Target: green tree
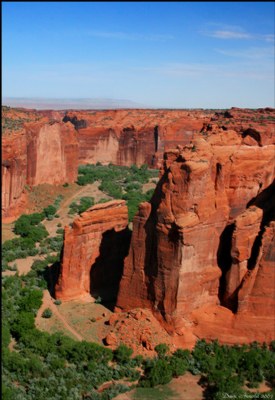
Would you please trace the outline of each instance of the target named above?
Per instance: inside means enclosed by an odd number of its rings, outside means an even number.
[[[124,344],[120,344],[114,351],[114,359],[119,363],[125,364],[128,363],[133,352],[133,350]]]

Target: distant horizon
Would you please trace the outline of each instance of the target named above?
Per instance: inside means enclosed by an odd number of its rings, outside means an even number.
[[[67,109],[70,110],[97,110],[99,111],[121,109],[142,109],[177,110],[225,110],[233,108],[248,109],[270,108],[274,108],[273,106],[267,105],[260,107],[240,107],[233,105],[226,107],[151,107],[153,106],[139,104],[127,99],[101,98],[73,98],[51,97],[40,97],[36,96],[30,97],[3,96],[2,99],[2,106],[5,106],[13,108],[18,108],[42,110],[58,110],[62,111]],[[51,106],[48,109],[47,106]]]

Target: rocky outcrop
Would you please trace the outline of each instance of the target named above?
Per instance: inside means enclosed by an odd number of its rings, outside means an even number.
[[[89,294],[96,298],[100,297],[104,303],[115,302],[117,294],[119,282],[122,274],[124,259],[128,253],[130,238],[130,233],[128,229],[128,211],[124,200],[116,200],[93,206],[74,220],[72,228],[65,227],[64,246],[60,275],[55,291],[56,297],[64,300],[68,300],[76,298]]]
[[[119,308],[126,310],[136,307],[150,308],[168,330],[181,336],[183,341],[192,334],[195,342],[195,336],[215,338],[229,342],[248,341],[253,340],[252,328],[256,337],[262,340],[274,338],[274,315],[265,311],[263,306],[266,296],[269,310],[274,306],[274,279],[271,284],[272,272],[271,265],[274,255],[271,250],[271,242],[273,233],[272,213],[270,207],[272,203],[271,196],[274,191],[274,146],[270,144],[247,144],[244,135],[231,129],[225,130],[221,127],[209,125],[207,129],[201,132],[202,138],[195,139],[190,145],[166,152],[160,181],[151,202],[141,204],[133,223],[133,232],[129,255],[126,260],[117,303]],[[263,133],[261,143],[269,143]],[[255,317],[262,319],[260,324],[255,323]],[[242,321],[248,322],[245,330]],[[217,323],[221,329],[216,328]]]

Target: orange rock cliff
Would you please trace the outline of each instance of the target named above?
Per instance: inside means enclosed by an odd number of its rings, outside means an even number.
[[[217,339],[227,343],[249,342],[254,340],[269,341],[275,338],[274,329],[274,207],[274,125],[270,117],[274,118],[274,110],[260,110],[254,114],[250,111],[234,109],[227,113],[217,113],[193,138],[191,143],[165,151],[160,180],[150,203],[142,203],[133,222],[133,232],[128,256],[123,260],[129,245],[129,235],[118,242],[107,241],[105,246],[104,233],[110,231],[120,218],[121,207],[126,216],[120,229],[125,230],[127,225],[125,205],[115,203],[103,210],[93,207],[76,220],[73,228],[66,230],[61,273],[56,290],[57,297],[65,299],[75,298],[87,293],[105,296],[111,292],[111,278],[104,281],[108,273],[114,274],[113,268],[119,263],[112,299],[116,298],[116,310],[124,311],[139,307],[150,309],[170,334],[174,336],[175,344],[192,346],[197,338]],[[111,262],[122,242],[124,246],[118,262]],[[111,217],[111,224],[105,227],[111,209],[114,213]],[[249,123],[252,114],[257,116],[257,123]],[[99,282],[97,277],[101,275],[105,277]],[[260,121],[270,121],[266,125]]]
[[[274,248],[274,149],[269,132],[246,131],[241,134],[231,129],[225,130],[210,123],[192,145],[182,147],[165,153],[161,179],[150,203],[142,203],[134,219],[133,233],[129,255],[126,260],[116,306],[124,310],[134,307],[150,308],[168,330],[182,337],[182,343],[195,342],[196,337],[215,338],[227,343],[249,342],[254,340],[269,341],[275,338],[274,325],[275,289]]]
[[[69,121],[74,124],[78,131],[79,147],[80,145],[79,162],[80,164],[100,162],[104,164],[113,163],[113,164],[130,166],[134,164],[139,166],[146,163],[150,166],[159,166],[165,149],[177,144],[184,144],[189,142],[196,132],[200,131],[203,126],[210,118],[213,112],[209,112],[196,110],[189,111],[183,110],[109,110],[105,111],[73,111],[67,112],[62,121]]]
[[[130,241],[130,232],[128,228],[128,211],[124,200],[116,200],[105,203],[96,205],[90,208],[74,221],[72,228],[66,226],[65,231],[63,256],[59,280],[55,289],[55,296],[64,300],[68,300],[80,297],[91,293],[95,297],[100,297],[107,301],[115,301],[117,294],[119,282],[122,274],[124,259],[128,252]]]
[[[78,147],[77,132],[72,124],[66,124],[59,120],[54,120],[32,111],[18,110],[10,110],[6,113],[2,117],[7,126],[3,131],[2,144],[2,218],[16,217],[23,212],[26,206],[26,200],[25,185],[33,186],[44,183],[55,184],[60,184],[74,182],[77,177],[78,155]],[[8,124],[12,125],[10,130]]]

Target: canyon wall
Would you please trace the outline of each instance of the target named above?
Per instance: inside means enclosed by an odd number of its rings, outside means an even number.
[[[110,110],[106,111],[71,111],[66,114],[63,120],[64,122],[69,121],[74,124],[78,132],[78,137],[80,149],[79,156],[79,163],[83,164],[100,162],[104,164],[112,163],[126,166],[147,164],[152,167],[159,167],[165,150],[177,144],[186,144],[201,130],[203,126],[210,118],[213,113],[208,113],[204,111],[166,110]]]
[[[55,289],[55,297],[64,300],[69,300],[90,294],[96,298],[100,297],[104,303],[109,302],[115,302],[124,264],[124,259],[128,253],[130,241],[130,232],[128,228],[128,212],[126,204],[124,200],[116,200],[93,206],[74,220],[72,228],[65,227],[64,245],[61,268],[59,279]]]
[[[189,340],[194,342],[196,337],[216,338],[229,343],[244,341],[274,339],[274,315],[271,311],[274,307],[274,251],[272,245],[274,238],[274,147],[271,143],[270,130],[255,130],[251,132],[219,126],[214,122],[206,125],[200,137],[195,138],[191,144],[165,153],[161,178],[151,202],[141,204],[133,223],[133,232],[129,255],[126,260],[117,301],[118,309],[127,310],[137,307],[150,308],[168,330],[182,337],[182,344]]]
[[[2,216],[17,215],[24,208],[25,202],[24,188],[26,184],[27,172],[26,142],[25,132],[22,130],[11,136],[6,136],[2,138]]]
[[[14,118],[5,118],[12,127],[12,128],[4,133],[2,139],[2,216],[5,221],[16,218],[23,212],[26,207],[27,199],[26,185],[33,186],[44,183],[55,184],[61,184],[74,182],[77,178],[78,156],[78,146],[77,133],[72,124],[66,124],[62,122],[49,121],[49,119],[40,115],[38,117],[30,111],[29,112],[19,111],[19,116],[15,114]]]
[[[37,122],[39,123],[31,123],[26,126],[27,152],[27,183],[32,186],[45,183],[54,184],[73,183],[77,178],[78,154],[78,142],[75,129],[72,124],[67,124],[56,122],[46,124]]]

